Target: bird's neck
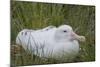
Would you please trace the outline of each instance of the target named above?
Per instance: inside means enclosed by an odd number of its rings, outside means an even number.
[[[67,42],[72,41],[64,37],[61,37],[55,36],[54,39],[56,42]]]

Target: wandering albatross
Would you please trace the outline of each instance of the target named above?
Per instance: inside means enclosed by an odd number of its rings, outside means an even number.
[[[49,26],[45,28],[38,30],[33,30],[25,29],[19,32],[16,38],[16,44],[18,44],[22,46],[26,51],[28,51],[37,56],[45,58],[49,58],[60,59],[65,58],[67,60],[71,59],[72,58],[73,58],[78,55],[79,51],[79,41],[85,42],[83,41],[85,41],[85,37],[83,36],[77,35],[73,30],[71,26],[67,25],[62,25],[58,27],[53,26]]]

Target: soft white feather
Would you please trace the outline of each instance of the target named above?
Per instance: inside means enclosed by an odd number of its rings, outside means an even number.
[[[71,26],[67,25],[62,25],[57,28],[53,26],[54,27],[50,26],[49,26],[43,29],[39,30],[31,30],[25,29],[20,32],[19,33],[16,39],[16,43],[22,45],[22,47],[26,50],[27,50],[36,55],[41,57],[52,58],[57,58],[62,59],[62,57],[68,59],[75,57],[78,53],[79,51],[79,45],[78,41],[80,40],[81,41],[80,39],[83,39],[84,42],[85,38],[86,37],[80,38],[83,36],[80,36],[74,33],[74,32]]]

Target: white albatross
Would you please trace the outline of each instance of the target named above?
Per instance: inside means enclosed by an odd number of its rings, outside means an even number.
[[[53,26],[49,26],[43,29],[39,30],[33,30],[25,29],[20,32],[19,33],[16,38],[16,44],[18,44],[22,46],[26,51],[29,51],[34,54],[40,57],[60,59],[65,58],[63,59],[67,59],[74,58],[79,52],[79,45],[78,41],[85,41],[85,37],[84,36],[80,36],[76,34],[73,30],[71,26],[67,25],[62,25],[58,27]]]

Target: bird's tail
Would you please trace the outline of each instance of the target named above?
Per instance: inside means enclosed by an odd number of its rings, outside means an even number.
[[[19,32],[16,38],[16,44],[21,45],[20,34]]]

